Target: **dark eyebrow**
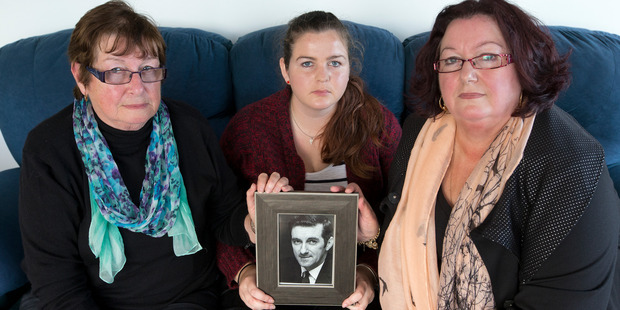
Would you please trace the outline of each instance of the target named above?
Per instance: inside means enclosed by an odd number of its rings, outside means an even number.
[[[311,60],[316,60],[316,58],[308,56],[298,56],[296,60],[306,59]]]
[[[329,60],[338,59],[343,58],[341,59],[345,59],[347,58],[343,55],[334,55],[327,58]],[[298,56],[296,60],[304,59],[313,60],[313,61],[317,59],[315,57],[307,56]]]
[[[327,58],[331,60],[332,59],[342,58],[346,59],[347,58],[343,55],[334,55]]]

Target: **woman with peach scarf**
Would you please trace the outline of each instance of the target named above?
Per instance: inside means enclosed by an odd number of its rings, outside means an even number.
[[[383,231],[387,230],[380,250],[379,267],[381,304],[384,309],[615,309],[619,293],[617,268],[620,203],[608,173],[602,146],[565,112],[552,104],[569,82],[568,57],[559,57],[551,38],[536,21],[516,6],[500,0],[468,1],[445,8],[438,16],[428,41],[417,56],[413,91],[420,100],[417,109],[422,118],[410,117],[404,125],[402,138],[390,172],[390,195],[384,201],[383,210],[387,212]]]

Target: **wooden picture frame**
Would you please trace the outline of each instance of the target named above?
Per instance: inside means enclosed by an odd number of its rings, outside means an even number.
[[[256,210],[256,227],[257,241],[256,245],[257,277],[257,284],[259,288],[274,298],[276,305],[341,305],[343,300],[354,292],[357,242],[357,212],[358,194],[303,192],[284,192],[272,194],[260,193],[255,194]],[[312,270],[308,281],[302,275],[302,264]],[[333,227],[333,239],[329,237],[329,226]],[[321,262],[321,257],[325,257],[320,267],[312,268]],[[322,233],[322,238],[312,237]]]

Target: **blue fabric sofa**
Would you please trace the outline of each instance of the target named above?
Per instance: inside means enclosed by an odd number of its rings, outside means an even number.
[[[161,31],[166,42],[169,73],[162,87],[163,96],[187,102],[198,108],[209,120],[216,132],[220,134],[235,111],[284,87],[279,71],[280,39],[284,33],[285,25],[255,31],[243,36],[235,43],[217,34],[195,29],[162,27]],[[0,128],[12,155],[19,165],[23,144],[27,134],[34,126],[72,102],[73,82],[65,50],[71,33],[69,29],[54,33],[24,39],[0,48]],[[617,190],[620,191],[620,71],[620,36],[607,33],[567,27],[551,27],[552,34],[561,52],[572,50],[573,85],[561,96],[558,105],[570,113],[603,144],[607,155],[607,162]],[[352,34],[363,45],[363,53],[356,56],[362,60],[360,75],[366,80],[368,89],[401,120],[408,114],[404,101],[417,52],[427,39],[428,33],[414,35],[401,42],[387,30],[351,22],[346,22]],[[22,292],[28,281],[19,265],[23,255],[17,217],[18,204],[19,168],[0,171],[0,310],[10,307]]]
[[[162,86],[162,96],[186,102],[198,108],[208,119],[218,135],[222,133],[228,121],[235,111],[284,87],[279,71],[279,41],[285,30],[285,24],[252,33],[240,38],[235,45],[229,40],[217,34],[191,28],[160,28],[167,45],[167,58],[168,76]],[[10,151],[17,163],[21,163],[22,148],[28,132],[36,125],[72,102],[72,90],[75,83],[71,74],[66,52],[72,29],[67,29],[59,32],[23,39],[0,48],[0,128]],[[352,33],[363,46],[365,50],[361,74],[368,79],[368,86],[371,92],[386,103],[395,114],[400,115],[403,110],[402,94],[404,87],[404,57],[402,43],[387,30],[350,22],[346,22]],[[9,307],[22,292],[28,280],[20,268],[23,253],[18,223],[18,202],[19,168],[0,171],[0,310]],[[390,58],[384,57],[389,50]]]

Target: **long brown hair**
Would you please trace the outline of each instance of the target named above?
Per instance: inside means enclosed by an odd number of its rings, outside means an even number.
[[[323,142],[321,153],[323,162],[338,164],[344,162],[355,175],[364,178],[371,178],[372,172],[378,168],[372,166],[362,160],[362,154],[365,147],[370,143],[378,147],[382,147],[380,137],[384,132],[384,117],[380,102],[366,91],[363,80],[352,71],[345,92],[338,102],[334,114],[320,135]],[[348,54],[352,68],[359,63],[359,59],[351,59],[352,51],[358,46],[352,39],[347,29],[341,21],[330,12],[314,11],[300,15],[290,21],[283,42],[283,56],[285,65],[287,69],[291,58],[293,44],[300,36],[308,32],[322,32],[332,30],[336,31],[347,48]]]
[[[68,49],[69,63],[80,63],[79,79],[82,84],[87,85],[92,75],[87,71],[86,66],[91,66],[95,60],[96,50],[103,47],[103,40],[108,36],[115,36],[114,44],[107,53],[115,52],[115,55],[119,56],[134,52],[137,47],[144,56],[153,56],[158,57],[161,66],[165,65],[166,60],[165,53],[165,41],[155,24],[149,17],[136,13],[127,3],[117,0],[113,0],[98,6],[88,11],[78,22],[72,33]],[[79,100],[84,96],[76,84],[73,92],[75,98]]]

